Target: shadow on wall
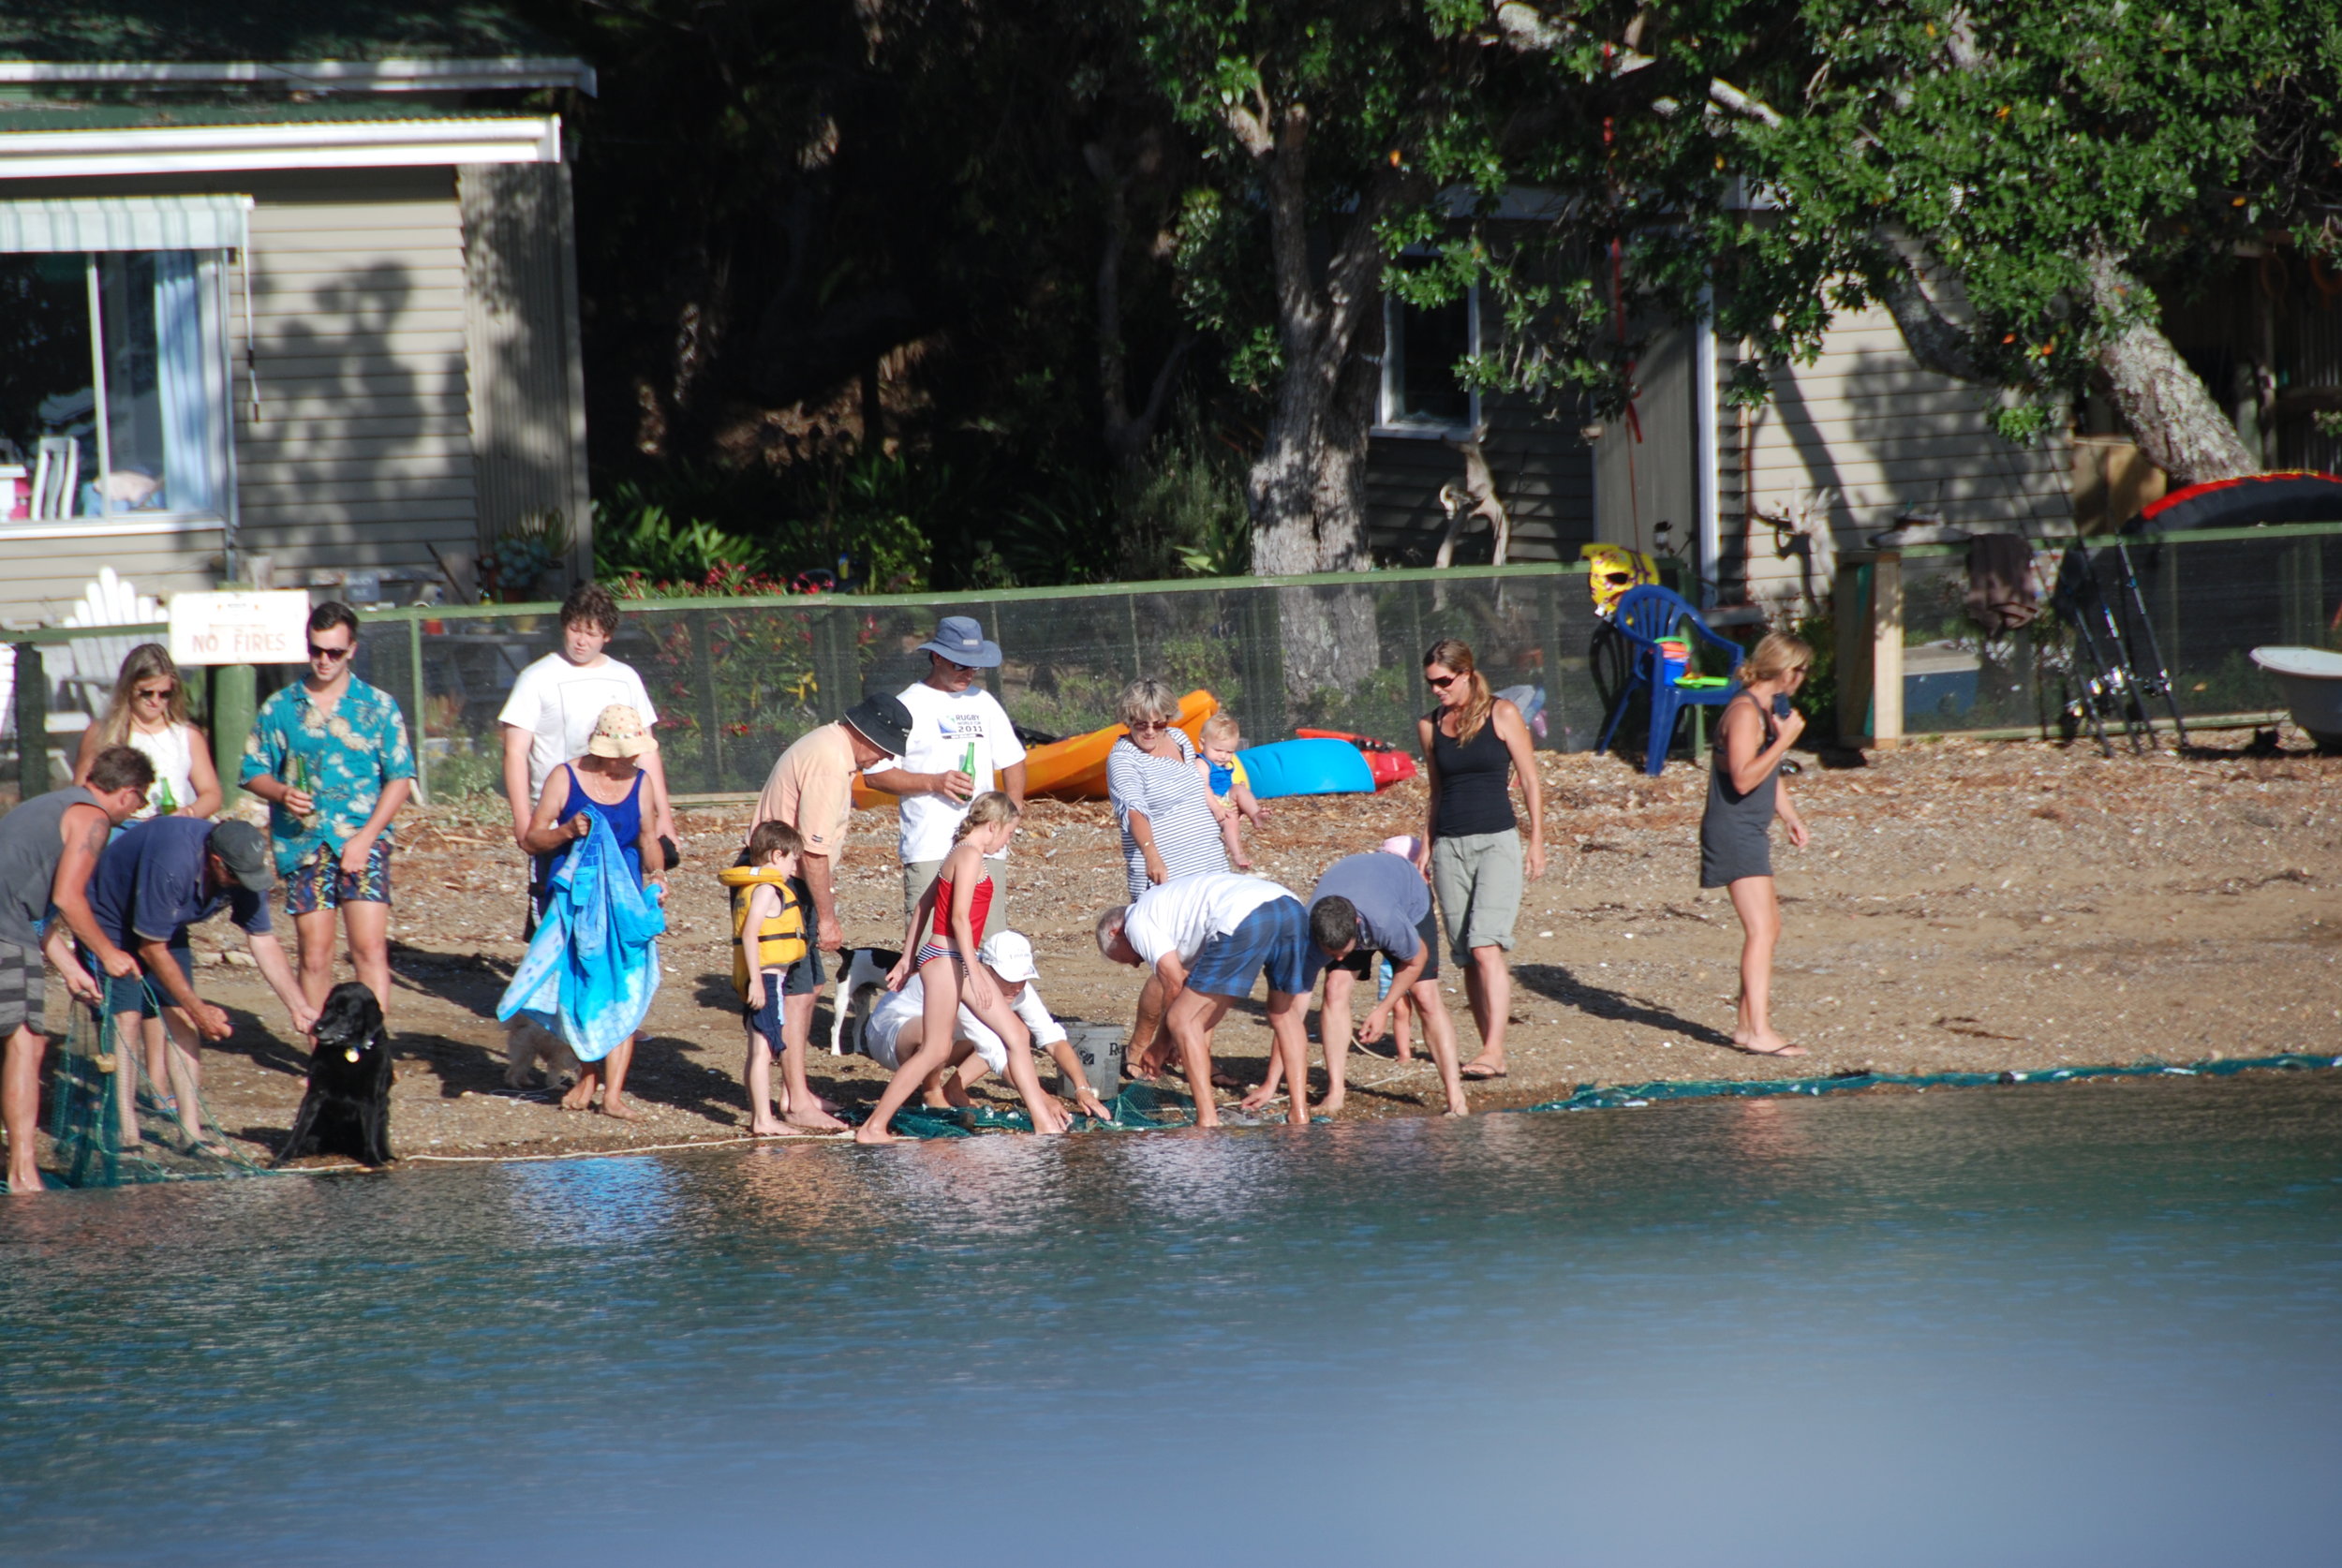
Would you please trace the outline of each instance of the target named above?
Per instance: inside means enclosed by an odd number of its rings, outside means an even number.
[[[1870,536],[1907,511],[1935,512],[1953,525],[1986,523],[2029,527],[2070,518],[2070,462],[2063,436],[2026,449],[1997,435],[1989,422],[2000,392],[1929,373],[1912,362],[1889,326],[1884,333],[1896,347],[1836,349],[1812,366],[1792,366],[1770,373],[1772,401],[1754,421],[1754,520],[1746,529],[1744,564],[1754,597],[1776,597],[1786,591],[1826,592],[1837,550],[1867,548]]]

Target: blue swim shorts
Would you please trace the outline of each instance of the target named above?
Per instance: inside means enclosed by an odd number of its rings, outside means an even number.
[[[1190,969],[1188,988],[1209,995],[1236,998],[1249,997],[1265,969],[1271,992],[1303,996],[1312,989],[1325,958],[1310,939],[1308,912],[1297,898],[1282,897],[1257,908],[1231,933],[1208,939]]]

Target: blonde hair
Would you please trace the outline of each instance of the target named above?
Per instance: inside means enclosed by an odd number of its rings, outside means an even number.
[[[1223,741],[1232,743],[1241,737],[1240,724],[1232,715],[1221,710],[1204,721],[1199,730],[1199,740],[1205,744],[1215,744]]]
[[[999,823],[1016,821],[1021,815],[1021,809],[1005,792],[990,791],[975,796],[954,836],[954,843],[961,842],[975,829]]]
[[[1777,679],[1800,669],[1809,670],[1814,660],[1814,650],[1801,640],[1786,633],[1771,632],[1761,638],[1734,672],[1733,681],[1744,688],[1759,681]]]
[[[1470,693],[1460,710],[1455,739],[1460,746],[1474,740],[1491,714],[1495,698],[1486,677],[1478,673],[1472,647],[1460,640],[1450,638],[1435,642],[1426,652],[1422,662],[1427,669],[1435,665],[1445,667],[1465,681]]]
[[[1137,718],[1150,718],[1176,722],[1179,717],[1180,707],[1178,696],[1167,683],[1153,678],[1143,678],[1133,682],[1122,690],[1118,701],[1117,715],[1119,721],[1128,728]]]
[[[185,681],[162,644],[150,643],[135,646],[124,659],[105,711],[96,726],[99,747],[126,745],[133,722],[134,694],[139,684],[157,676],[168,676],[174,686],[167,709],[167,723],[179,726],[188,722]]]

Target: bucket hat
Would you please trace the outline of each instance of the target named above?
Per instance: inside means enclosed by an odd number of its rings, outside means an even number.
[[[604,758],[635,757],[656,749],[656,744],[649,735],[637,710],[628,703],[611,703],[601,710],[586,746],[588,754]]]
[[[1002,654],[999,644],[984,638],[982,625],[975,618],[964,616],[946,616],[940,620],[935,636],[916,650],[930,652],[960,665],[976,668],[995,668],[1002,663]]]
[[[913,720],[908,708],[896,695],[881,694],[867,698],[843,715],[843,721],[870,743],[881,747],[891,757],[901,757],[906,752]]]

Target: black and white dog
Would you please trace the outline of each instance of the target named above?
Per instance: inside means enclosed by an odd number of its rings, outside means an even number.
[[[380,1005],[368,986],[351,982],[337,984],[327,998],[314,1029],[315,1048],[309,1070],[307,1089],[286,1141],[274,1164],[280,1166],[307,1152],[344,1153],[372,1167],[393,1161],[388,1136],[389,1099],[393,1077],[390,1045]]]
[[[861,1052],[860,1025],[876,992],[882,991],[887,975],[901,957],[899,951],[875,948],[852,950],[847,954],[833,1005],[832,1055]]]

